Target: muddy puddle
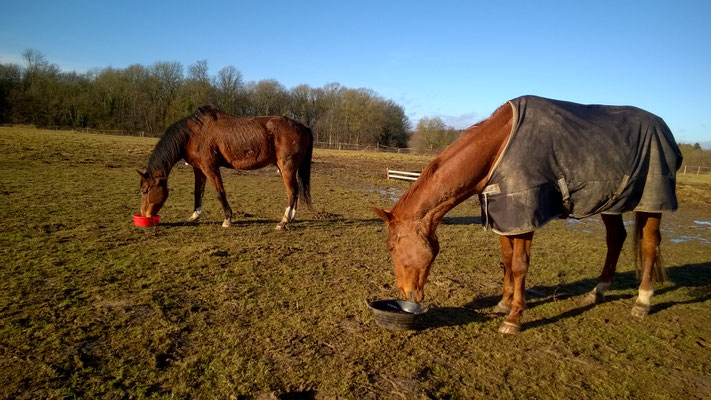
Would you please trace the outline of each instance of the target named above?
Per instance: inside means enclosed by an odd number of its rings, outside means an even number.
[[[377,193],[382,196],[394,202],[397,202],[402,194],[404,193],[404,189],[399,188],[395,188],[389,187],[385,189],[379,188],[369,187],[361,190],[371,193]]]
[[[711,240],[708,233],[711,229],[711,221],[705,220],[694,220],[690,223],[684,224],[669,224],[665,225],[663,220],[661,231],[664,239],[674,243],[697,242],[707,244],[711,244]],[[599,217],[590,217],[582,220],[570,218],[566,220],[566,226],[571,229],[586,233],[604,234],[604,225]],[[634,227],[634,220],[626,220],[623,224],[629,233]],[[703,232],[698,234],[694,233],[689,233],[689,231],[696,232]]]

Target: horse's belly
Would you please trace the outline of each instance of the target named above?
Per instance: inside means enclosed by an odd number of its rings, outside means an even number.
[[[221,147],[221,151],[222,157],[225,161],[224,166],[236,169],[243,170],[258,169],[274,163],[275,159],[274,151],[267,145],[265,140],[262,144],[251,143],[229,144]]]
[[[256,155],[249,154],[245,154],[244,157],[236,158],[228,161],[222,166],[239,170],[248,170],[259,169],[274,163],[270,158]]]

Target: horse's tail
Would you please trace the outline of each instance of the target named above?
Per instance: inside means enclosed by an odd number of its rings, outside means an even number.
[[[636,276],[638,280],[641,279],[641,270],[643,266],[643,250],[641,244],[642,233],[643,227],[641,213],[636,211],[635,216],[635,229],[634,240],[635,258]],[[661,251],[661,242],[660,240],[655,249],[656,253],[655,261],[652,267],[652,282],[664,282],[667,278]]]
[[[297,177],[298,183],[300,188],[300,192],[309,209],[311,209],[310,179],[313,147],[313,135],[310,129],[304,126],[308,133],[309,139],[309,143],[308,148],[300,165],[299,165]]]

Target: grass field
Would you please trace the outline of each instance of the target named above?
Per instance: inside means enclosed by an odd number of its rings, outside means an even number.
[[[314,211],[300,210],[290,231],[273,230],[287,205],[283,185],[274,167],[252,172],[223,171],[227,194],[236,215],[232,228],[221,229],[222,211],[212,191],[206,193],[202,223],[193,226],[182,223],[192,212],[192,170],[179,163],[170,176],[171,195],[162,211],[160,227],[134,228],[130,216],[139,209],[138,168],[143,167],[156,140],[0,127],[0,207],[3,227],[0,231],[0,398],[286,398],[418,399],[423,398],[646,398],[711,398],[711,176],[679,177],[680,211],[663,216],[663,251],[670,281],[657,286],[650,315],[641,323],[629,317],[637,286],[630,243],[626,244],[608,302],[598,306],[583,306],[580,295],[593,288],[605,255],[603,226],[599,218],[551,222],[536,233],[528,282],[529,300],[521,334],[507,338],[496,332],[502,317],[490,313],[502,290],[497,236],[480,228],[478,203],[468,200],[448,214],[438,231],[442,248],[427,285],[427,328],[401,334],[376,327],[363,299],[395,297],[394,276],[385,245],[386,230],[369,205],[390,206],[409,184],[384,179],[386,167],[421,169],[430,158],[424,156],[315,150],[312,176]]]

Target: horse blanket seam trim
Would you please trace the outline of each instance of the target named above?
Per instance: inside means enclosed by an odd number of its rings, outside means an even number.
[[[518,124],[518,111],[515,106],[510,102],[512,101],[507,101],[507,103],[512,109],[512,117],[513,121],[512,126],[504,147],[501,153],[497,159],[489,172],[487,176],[487,182],[496,169],[500,161],[503,157],[507,150],[511,142],[517,128]]]
[[[567,216],[569,211],[574,218],[581,218],[602,212],[617,213],[628,211],[658,212],[676,209],[675,174],[683,159],[671,132],[663,120],[655,115],[635,107],[617,106],[585,105],[548,99],[535,96],[524,96],[509,101],[513,111],[512,131],[502,152],[489,173],[488,184],[481,196],[484,229],[490,226],[494,232],[507,235],[531,232],[554,218]],[[570,207],[564,205],[566,188],[569,193]]]

